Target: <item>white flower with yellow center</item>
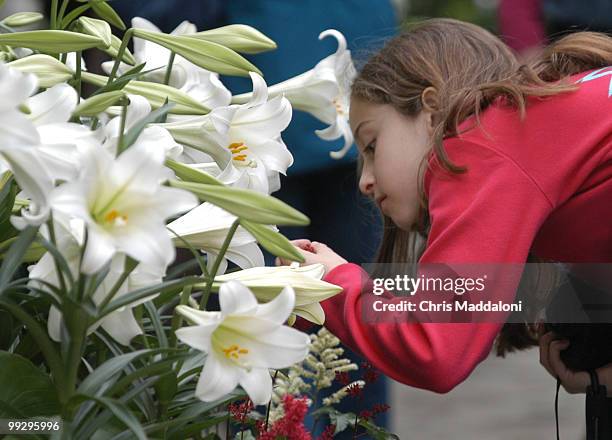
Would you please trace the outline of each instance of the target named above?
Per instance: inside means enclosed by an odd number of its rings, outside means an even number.
[[[58,186],[51,196],[51,208],[69,217],[82,219],[87,224],[88,236],[82,269],[89,274],[96,272],[119,251],[148,266],[165,268],[174,258],[175,250],[165,228],[165,219],[197,206],[197,198],[187,191],[161,186],[166,170],[164,166],[164,152],[143,142],[137,142],[115,159],[105,148],[90,148],[84,156],[83,168],[77,180]]]
[[[334,36],[338,42],[338,47],[336,52],[320,61],[314,68],[295,77],[269,87],[268,92],[270,97],[283,96],[289,100],[294,108],[311,114],[322,122],[331,125],[325,129],[315,131],[319,137],[326,140],[344,139],[344,145],[341,150],[331,153],[332,158],[342,158],[353,144],[353,136],[348,122],[350,93],[350,86],[356,75],[356,71],[344,36],[338,30],[330,29],[319,34],[319,40],[328,36]],[[245,103],[253,96],[249,93],[232,97],[232,103]]]
[[[176,310],[193,325],[176,330],[176,335],[183,343],[208,354],[196,388],[196,397],[204,401],[213,401],[227,394],[240,384],[256,405],[267,403],[271,399],[272,385],[269,369],[285,368],[303,360],[308,353],[309,337],[305,334],[283,324],[289,316],[294,306],[295,296],[292,288],[287,287],[273,300],[265,304],[259,304],[250,290],[237,281],[224,283],[219,292],[220,312],[201,311],[185,306],[178,306]]]
[[[92,324],[86,333],[92,334],[98,327],[102,327],[113,339],[124,345],[128,345],[133,337],[143,333],[141,328],[133,314],[133,308],[154,298],[156,294],[123,307]],[[68,265],[73,276],[78,277],[79,262],[83,240],[83,223],[79,219],[64,224],[55,218],[54,226],[57,246]],[[113,297],[117,299],[129,292],[155,284],[160,283],[165,272],[165,268],[154,268],[138,265],[130,274]],[[59,283],[53,256],[47,252],[35,265],[28,267],[30,282],[54,295],[46,285],[38,282],[40,280],[59,288]],[[93,301],[97,306],[104,302],[124,271],[125,254],[115,254],[111,261],[109,271],[92,296]],[[59,342],[61,338],[62,314],[58,308],[51,306],[48,317],[48,331],[51,338]],[[46,227],[41,231],[46,235]]]
[[[233,175],[237,172],[244,176],[245,182],[239,185],[268,194],[280,188],[279,172],[284,174],[293,161],[293,157],[281,139],[281,132],[289,125],[292,115],[291,103],[281,95],[268,100],[267,85],[260,75],[250,72],[254,91],[249,101],[244,104],[217,108],[207,115],[199,117],[184,119],[159,125],[169,131],[177,142],[204,153],[211,157],[226,174]]]

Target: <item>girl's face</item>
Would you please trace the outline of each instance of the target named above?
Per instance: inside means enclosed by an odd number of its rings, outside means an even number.
[[[416,221],[419,207],[418,180],[418,172],[421,161],[429,150],[432,131],[431,113],[425,110],[421,111],[417,117],[410,117],[402,114],[389,104],[376,104],[353,97],[350,107],[350,123],[363,164],[359,185],[361,192],[375,200],[378,206],[385,215],[391,218],[398,227],[408,231]]]

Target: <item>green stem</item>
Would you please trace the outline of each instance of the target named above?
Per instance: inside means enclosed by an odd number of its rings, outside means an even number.
[[[271,400],[270,400],[267,407],[266,415],[264,432],[267,432],[269,423],[269,419],[271,407]],[[272,385],[274,386],[278,374],[278,370],[275,370],[275,373],[272,381]]]
[[[51,0],[50,21],[50,29],[54,31],[57,27],[57,22],[58,4],[58,0]]]
[[[76,390],[78,378],[78,372],[83,351],[83,345],[85,341],[88,326],[85,314],[77,309],[69,310],[70,313],[64,314],[64,316],[69,316],[72,320],[69,330],[70,334],[70,343],[68,351],[68,356],[66,368],[66,377],[67,377],[65,393],[67,399],[70,399]],[[64,410],[63,417],[70,421],[73,415]]]
[[[164,84],[168,86],[169,82],[171,75],[173,65],[175,57],[175,53],[171,52],[166,70],[164,80]]]
[[[82,85],[82,77],[81,79],[82,71],[82,64],[81,66],[82,58],[82,53],[83,52],[80,51],[76,52],[76,72],[75,76],[76,80],[76,89],[78,96],[77,102],[80,102]]]
[[[132,37],[133,33],[133,29],[129,28],[125,33],[120,47],[118,51],[117,56],[113,65],[113,67],[107,82],[107,85],[111,84],[115,78],[118,69],[126,49],[129,41]]]
[[[60,284],[60,288],[63,292],[67,292],[66,285],[64,278],[64,275],[61,270],[58,261],[54,258],[53,258],[58,279]],[[51,214],[47,223],[49,231],[50,240],[54,247],[58,248],[57,247],[56,239],[52,214]]]
[[[16,31],[12,28],[8,26],[1,22],[0,23],[0,29],[7,33],[15,33]]]
[[[182,321],[182,317],[177,313],[175,309],[171,324],[170,347],[175,348],[177,344],[177,339],[175,334],[176,330],[180,327]],[[194,286],[185,286],[181,295],[179,305],[186,305],[191,294],[192,288]]]
[[[219,253],[214,263],[209,275],[200,304],[200,310],[207,310],[207,303],[210,295],[213,282],[218,270],[220,265],[229,246],[234,234],[238,227],[240,219],[238,218],[233,222],[223,243]]]
[[[356,436],[358,425],[357,426],[358,418],[358,414],[356,414],[355,418],[353,434],[353,439],[354,439],[358,438]]]
[[[104,310],[106,307],[114,297],[120,288],[134,269],[135,269],[138,263],[137,261],[127,256],[124,265],[124,271],[113,286],[107,295],[98,307],[98,310]]]
[[[118,140],[117,145],[117,157],[124,151],[123,142],[127,116],[128,106],[129,103],[127,98],[122,98],[122,110],[120,122],[120,127]]]
[[[63,0],[56,19],[56,23],[59,23],[61,28],[61,23],[63,19],[67,6],[68,6],[69,0]]]

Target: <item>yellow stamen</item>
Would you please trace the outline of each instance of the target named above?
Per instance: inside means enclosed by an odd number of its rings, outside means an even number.
[[[104,216],[104,219],[106,223],[112,223],[118,225],[123,225],[127,223],[128,219],[129,218],[125,215],[120,214],[116,209],[113,209]]]
[[[239,359],[240,355],[243,355],[248,354],[249,350],[244,348],[240,348],[238,345],[234,344],[228,348],[222,349],[223,352],[227,358]]]

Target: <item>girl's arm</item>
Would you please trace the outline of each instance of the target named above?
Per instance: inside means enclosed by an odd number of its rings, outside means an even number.
[[[431,227],[426,250],[419,263],[524,263],[536,233],[553,207],[536,182],[508,157],[486,146],[454,138],[445,143],[447,153],[454,163],[468,167],[468,173],[456,175],[435,173],[425,182],[428,190]],[[364,355],[371,363],[391,377],[405,384],[442,393],[447,392],[463,381],[488,354],[503,323],[410,323],[398,321],[372,324],[364,321],[361,306],[373,295],[363,295],[365,272],[356,264],[342,264],[329,272],[325,279],[344,288],[342,293],[321,303],[327,316],[325,326],[334,333],[348,346]],[[488,287],[507,302],[514,300],[518,280],[503,280],[504,285]]]

